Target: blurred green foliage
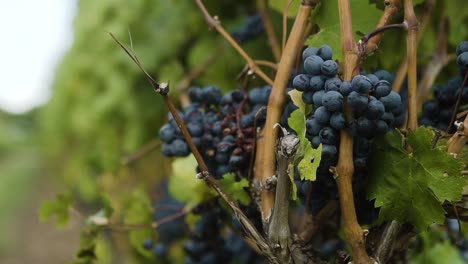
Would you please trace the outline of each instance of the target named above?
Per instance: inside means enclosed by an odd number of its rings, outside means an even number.
[[[158,129],[167,115],[161,100],[152,90],[143,75],[123,51],[110,37],[106,32],[111,32],[134,51],[148,71],[161,81],[170,81],[173,87],[192,69],[208,58],[213,51],[226,44],[215,32],[209,31],[205,21],[192,1],[159,1],[139,0],[135,1],[111,0],[96,1],[82,0],[79,4],[74,26],[75,31],[73,44],[58,68],[53,88],[53,95],[51,100],[41,113],[41,127],[42,137],[50,167],[64,179],[84,201],[94,201],[99,195],[100,187],[96,184],[98,176],[104,173],[119,174],[121,156],[132,153],[147,142],[157,137]],[[234,79],[244,66],[243,62],[232,49],[224,47],[224,51],[203,76],[193,84],[200,85],[216,84],[225,90],[234,88]],[[207,6],[213,14],[218,14],[227,29],[237,25],[254,9],[249,1],[206,1]],[[246,49],[259,59],[270,59],[270,51],[257,47],[266,45],[265,39],[248,44]],[[159,165],[151,160],[153,168],[145,172],[140,170],[138,177],[163,177],[165,172],[156,170]],[[172,96],[177,100],[177,93],[173,91]]]

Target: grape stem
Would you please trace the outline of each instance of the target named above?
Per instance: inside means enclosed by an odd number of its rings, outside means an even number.
[[[223,27],[218,19],[211,16],[201,0],[195,0],[197,5],[204,17],[208,25],[216,30],[239,54],[247,63],[251,71],[257,75],[267,83],[271,85],[274,83],[258,66],[255,62],[241,47]]]
[[[425,12],[423,13],[419,27],[417,38],[417,42],[418,44],[421,40],[423,36],[424,31],[429,22],[433,11],[435,7],[435,1],[437,0],[427,0],[424,8]],[[408,68],[408,60],[406,59],[404,60],[403,60],[399,67],[395,76],[394,81],[392,85],[392,90],[396,92],[398,92],[402,89],[402,85],[406,77]]]
[[[283,51],[280,62],[278,64],[278,69],[269,99],[267,109],[267,113],[265,125],[262,134],[264,135],[263,150],[257,151],[257,155],[263,155],[260,160],[264,160],[262,164],[256,164],[259,169],[261,173],[255,173],[257,182],[255,185],[262,187],[265,186],[267,180],[275,174],[275,144],[278,134],[277,130],[273,129],[274,125],[279,122],[286,99],[286,95],[285,91],[291,69],[294,65],[297,53],[303,46],[302,40],[309,18],[311,10],[319,1],[311,1],[307,2],[303,1],[300,7],[284,50]],[[261,188],[261,212],[263,223],[268,224],[274,204],[274,194],[270,191]]]
[[[263,24],[268,40],[269,45],[271,46],[272,52],[276,62],[280,61],[281,53],[281,47],[280,49],[278,38],[273,28],[271,20],[267,9],[265,0],[257,0],[257,9],[259,12],[262,19]]]
[[[151,152],[155,149],[161,146],[161,141],[156,139],[153,139],[147,143],[142,147],[135,152],[127,156],[121,158],[121,164],[126,166],[131,164],[139,160]]]
[[[256,244],[264,256],[272,263],[278,263],[278,262],[265,238],[261,235],[253,224],[237,206],[234,202],[222,188],[217,181],[210,173],[207,166],[192,139],[183,121],[179,115],[174,105],[171,101],[168,95],[169,91],[169,83],[157,83],[154,79],[144,68],[137,57],[127,48],[111,33],[109,33],[116,43],[124,50],[140,69],[143,73],[156,92],[161,95],[167,108],[172,115],[180,130],[182,135],[195,158],[201,171],[197,176],[199,178],[204,180],[209,186],[215,190],[218,194],[227,204],[231,209],[246,233],[246,236]]]
[[[376,28],[373,32],[366,34],[367,38],[365,50],[364,54],[369,54],[373,52],[377,49],[383,34],[384,29],[382,30],[378,30],[387,26],[395,15],[401,10],[401,0],[384,0],[385,7],[384,12],[379,20],[378,25],[377,23]]]
[[[353,263],[364,264],[375,263],[368,255],[366,251],[364,240],[365,233],[358,223],[355,209],[353,192],[352,187],[352,177],[354,172],[353,155],[353,137],[346,131],[341,129],[340,136],[340,141],[338,162],[336,167],[331,169],[335,176],[337,184],[345,239],[349,244],[353,258]],[[341,36],[341,43],[343,55],[343,79],[349,82],[356,73],[358,60],[358,55],[357,46],[354,40],[353,35],[349,0],[338,0],[338,8],[340,20]],[[350,108],[344,99],[344,110],[347,120],[351,119],[353,114]]]
[[[406,41],[407,51],[407,61],[408,67],[407,71],[408,97],[408,113],[407,124],[406,126],[407,130],[416,130],[418,125],[417,114],[417,56],[418,34],[418,21],[415,15],[412,0],[404,0],[404,18],[408,28]]]

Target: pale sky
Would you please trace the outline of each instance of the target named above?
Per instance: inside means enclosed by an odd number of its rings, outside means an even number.
[[[72,25],[76,10],[76,0],[0,0],[0,109],[15,113],[21,113],[26,112],[37,106],[45,103],[50,96],[50,87],[55,69],[61,58],[71,44],[73,36]]]

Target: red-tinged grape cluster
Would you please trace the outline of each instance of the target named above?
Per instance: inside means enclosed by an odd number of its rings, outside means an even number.
[[[244,43],[254,39],[261,35],[264,31],[264,28],[260,14],[255,14],[253,15],[248,17],[245,21],[243,25],[239,28],[235,30],[231,33],[232,37],[239,43]]]
[[[437,85],[433,87],[433,99],[424,102],[422,109],[422,114],[419,120],[419,125],[430,126],[440,130],[446,131],[450,123],[454,111],[459,112],[465,110],[468,103],[468,82],[466,83],[464,88],[462,87],[464,79],[468,69],[468,41],[463,41],[458,46],[456,50],[457,58],[457,65],[461,76],[450,79],[445,85]],[[455,105],[460,95],[460,100],[458,109],[455,109]],[[448,132],[454,132],[454,126],[452,126],[453,130]]]
[[[196,146],[207,164],[209,171],[217,178],[221,178],[225,174],[231,172],[243,172],[248,169],[253,149],[255,126],[259,127],[263,125],[266,115],[264,107],[268,103],[268,99],[271,92],[271,86],[251,89],[247,94],[241,90],[235,90],[228,93],[223,96],[218,88],[214,86],[209,86],[204,88],[192,87],[188,94],[192,103],[185,107],[184,111],[179,113],[185,124]],[[177,125],[171,114],[169,114],[169,122],[160,129],[159,136],[164,143],[162,147],[162,153],[169,157],[180,157],[187,156],[190,152],[187,144],[183,138]]]
[[[340,139],[339,131],[345,129],[353,135],[356,141],[364,143],[355,145],[355,167],[362,168],[366,166],[366,160],[371,140],[376,136],[384,134],[393,128],[401,126],[405,118],[403,105],[400,95],[391,90],[391,84],[394,77],[386,71],[382,70],[377,71],[372,74],[361,74],[354,76],[351,81],[343,81],[337,76],[339,69],[338,65],[332,58],[333,53],[329,46],[324,45],[319,48],[309,47],[303,51],[304,71],[293,78],[293,87],[302,92],[302,98],[305,103],[313,105],[313,111],[307,120],[307,137],[315,149],[322,143],[322,158],[321,167],[326,171],[329,167],[336,164],[338,156],[338,147]],[[343,106],[345,99],[355,115],[352,120],[347,121],[343,110]]]

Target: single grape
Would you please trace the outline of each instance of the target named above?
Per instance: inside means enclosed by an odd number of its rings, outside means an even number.
[[[310,78],[310,80],[309,87],[311,91],[316,92],[324,89],[324,81],[322,77],[323,76],[317,75]]]
[[[313,136],[317,136],[322,128],[323,127],[315,118],[311,118],[306,120],[306,132],[311,135]]]
[[[343,129],[345,126],[346,122],[344,114],[340,112],[335,112],[337,113],[333,113],[330,118],[330,126],[335,129],[338,130]]]
[[[462,53],[457,57],[456,63],[457,61],[457,65],[462,72],[463,73],[467,71],[468,69],[468,51],[466,51]]]
[[[190,151],[187,144],[183,140],[179,139],[175,139],[171,144],[172,153],[174,156],[181,157],[187,156],[190,152]]]
[[[311,144],[314,149],[318,148],[321,143],[321,140],[319,136],[314,136],[311,141]]]
[[[366,76],[371,82],[374,87],[379,81],[379,78],[375,75],[373,74],[366,74]]]
[[[333,59],[332,58],[332,54],[333,55],[331,47],[330,47],[327,45],[322,45],[317,51],[317,55],[321,57],[324,61]]]
[[[154,256],[159,257],[165,257],[167,254],[167,250],[168,250],[166,245],[162,243],[156,243],[153,248],[153,252]]]
[[[396,108],[401,108],[402,104],[401,96],[397,93],[392,91],[390,94],[384,97],[381,97],[379,100],[384,104],[386,111],[391,111]]]
[[[170,143],[175,137],[175,129],[169,124],[164,124],[159,131],[159,137],[163,142]]]
[[[293,80],[293,87],[300,91],[305,91],[309,89],[310,77],[309,75],[305,74],[300,74],[296,76],[295,76]]]
[[[377,82],[377,83],[374,87],[374,91],[373,95],[378,99],[382,97],[388,96],[392,90],[392,89],[389,82],[384,80],[382,81]]]
[[[172,149],[172,144],[170,143],[164,143],[161,150],[164,156],[169,157],[175,156],[174,155]]]
[[[317,108],[314,113],[314,119],[318,121],[318,122],[322,124],[326,124],[329,122],[330,116],[331,115],[329,111],[323,106],[321,106]]]
[[[456,55],[458,56],[463,53],[466,52],[468,52],[468,41],[463,41],[457,46],[456,51]]]
[[[302,56],[303,61],[305,61],[306,58],[311,56],[313,55],[317,55],[318,48],[314,47],[309,47],[307,48],[303,51]]]
[[[314,107],[317,107],[315,108],[322,106],[322,99],[325,92],[326,91],[320,90],[322,91],[318,91],[314,93],[313,97],[313,101]]]
[[[336,144],[338,139],[338,135],[336,131],[333,129],[329,127],[325,127],[321,130],[320,131],[319,136],[322,143],[323,144],[327,144],[334,145]]]
[[[318,56],[314,55],[311,55],[304,60],[304,70],[308,73],[314,75],[318,75],[321,73],[321,69],[322,65],[324,62],[322,58]]]
[[[325,93],[322,98],[322,104],[328,111],[332,112],[339,111],[342,107],[343,101],[343,97],[339,92],[335,91],[329,91]]]
[[[327,76],[331,77],[335,76],[338,72],[338,65],[335,61],[331,60],[327,60],[325,61],[324,61],[321,67],[321,73]]]
[[[327,80],[326,80],[324,88],[325,88],[325,91],[339,91],[341,83],[342,83],[341,79],[337,78],[339,77],[334,77]]]
[[[390,83],[390,84],[393,83],[394,78],[392,74],[391,74],[387,71],[383,70],[379,70],[373,73],[373,74],[379,78],[379,80],[384,80]]]
[[[370,79],[363,75],[358,75],[354,76],[351,82],[352,84],[352,90],[354,91],[362,94],[367,93],[370,91],[373,85]]]
[[[149,250],[153,247],[153,241],[151,239],[147,239],[143,241],[142,246],[144,249]]]
[[[367,109],[365,112],[365,116],[369,119],[372,120],[376,120],[382,117],[382,116],[385,112],[385,108],[383,103],[378,100],[374,98],[374,99],[369,101]]]
[[[351,93],[352,89],[352,85],[351,82],[347,81],[343,81],[345,82],[342,82],[340,86],[339,91],[343,96],[347,96]]]

